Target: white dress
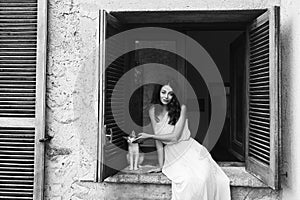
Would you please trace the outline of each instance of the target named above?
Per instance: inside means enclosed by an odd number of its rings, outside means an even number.
[[[169,143],[165,142],[164,151],[165,159],[162,171],[172,182],[172,200],[230,200],[230,181],[228,177],[213,159],[205,147],[190,137],[190,131],[188,127],[188,120],[186,120],[182,135],[178,142],[174,143]],[[154,128],[155,134],[164,134],[172,132],[175,126],[168,124],[169,118],[167,113],[161,121],[156,124]]]

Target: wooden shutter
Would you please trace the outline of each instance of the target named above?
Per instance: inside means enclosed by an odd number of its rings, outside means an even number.
[[[279,131],[279,81],[278,74],[279,68],[278,53],[279,49],[278,45],[279,23],[279,8],[270,9],[265,13],[256,19],[250,26],[248,30],[248,39],[249,47],[248,51],[249,55],[248,78],[248,130],[246,144],[246,169],[262,180],[268,185],[274,189],[278,189],[278,175],[279,157],[278,148],[280,136]]]
[[[122,56],[113,61],[105,71],[105,64],[123,47],[120,41],[110,40],[110,43],[105,42],[106,39],[121,31],[122,27],[121,23],[115,18],[113,16],[102,10],[100,14],[100,39],[104,45],[100,51],[100,71],[104,75],[100,81],[102,84],[100,91],[102,91],[102,98],[100,98],[100,103],[102,107],[100,113],[100,133],[102,133],[100,167],[100,181],[103,181],[105,178],[114,174],[119,170],[125,168],[127,164],[126,157],[126,150],[127,144],[123,137],[126,135],[116,123],[115,120],[119,121],[121,126],[125,125],[125,119],[124,115],[125,109],[124,101],[125,89],[123,86],[117,88],[116,84],[125,72],[125,57]],[[116,115],[112,116],[112,107],[117,111]],[[115,98],[112,98],[112,93],[113,91],[117,92]],[[105,137],[105,134],[110,134],[112,131],[112,137]]]
[[[44,155],[44,145],[38,141],[44,136],[45,126],[45,117],[44,113],[45,107],[45,91],[46,29],[46,2],[34,0],[1,0],[0,3],[0,199],[42,199],[43,193]]]

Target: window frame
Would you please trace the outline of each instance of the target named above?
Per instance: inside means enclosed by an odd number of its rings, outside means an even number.
[[[35,127],[36,125],[35,154],[35,165],[34,169],[35,173],[34,190],[34,199],[42,199],[44,195],[44,179],[45,169],[44,171],[45,163],[45,142],[42,142],[44,138],[47,140],[50,138],[46,133],[46,79],[47,55],[47,20],[47,16],[48,10],[47,1],[38,0],[38,12],[37,41],[37,65],[36,91],[36,120]]]
[[[242,23],[239,20],[238,23],[229,25],[229,28],[225,30],[241,30],[241,28],[246,26],[240,24]],[[210,28],[214,30],[223,29],[227,26],[225,24],[219,26],[221,27],[216,28],[214,24],[214,26],[210,26],[209,24],[203,24],[203,29],[207,29],[206,30]],[[126,10],[128,11],[114,11],[109,13],[111,13],[118,18],[123,14],[121,13],[129,14],[131,11],[130,11]],[[214,13],[214,12],[219,13],[225,12],[222,14],[227,13],[229,16],[231,11],[232,10],[222,10],[217,11],[207,10],[208,15]],[[260,9],[242,10],[251,13],[251,11],[258,11],[264,12],[268,11],[267,7],[266,9]],[[129,24],[129,29],[130,28],[137,27],[145,25],[143,24],[134,24],[134,26],[130,26],[133,24]],[[174,25],[174,24],[170,26],[172,28],[177,29],[180,27],[180,23]],[[280,102],[278,102],[278,109],[280,109]],[[246,22],[250,23],[254,20],[249,20]],[[280,80],[278,75],[277,80],[278,78],[278,84],[280,84],[279,82]],[[247,119],[246,118],[246,128],[248,123]],[[143,12],[141,11],[132,11],[132,12]],[[278,134],[280,138],[280,133],[278,129]],[[167,11],[170,12],[179,12],[177,11]],[[278,117],[279,119],[280,122],[280,113]],[[280,149],[279,150],[280,143],[277,150],[279,151]],[[278,189],[278,187],[276,187],[272,189]],[[154,12],[162,12],[160,11],[153,11]],[[231,19],[230,19],[228,24],[230,24],[230,20],[233,20]],[[277,38],[279,33],[276,34]],[[248,55],[249,54],[246,54],[246,59]],[[248,147],[246,143],[246,150],[247,148]],[[186,12],[191,12],[189,11],[183,11]],[[248,98],[249,97],[246,97],[246,101]],[[160,25],[156,23],[154,23],[157,25]],[[243,30],[245,31],[245,28],[242,29]],[[278,63],[279,61],[279,56],[278,58]],[[279,177],[279,172],[277,174]],[[202,11],[202,12],[206,12],[207,11]],[[219,23],[221,22],[217,22],[215,23]],[[150,25],[154,25],[152,24],[150,23]],[[153,12],[151,11],[149,11],[149,12]],[[192,28],[192,26],[189,27]],[[273,9],[268,9],[271,10]]]

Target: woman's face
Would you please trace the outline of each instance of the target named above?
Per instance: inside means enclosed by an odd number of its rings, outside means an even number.
[[[171,100],[173,98],[174,92],[173,94],[173,90],[169,85],[165,85],[161,88],[160,93],[160,101],[161,101],[163,105],[167,105]]]

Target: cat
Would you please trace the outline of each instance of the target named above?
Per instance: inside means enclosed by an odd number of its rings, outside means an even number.
[[[128,146],[127,161],[129,165],[129,170],[138,170],[138,169],[142,163],[144,159],[144,153],[140,152],[139,147],[139,145],[135,140],[137,136],[134,130],[133,130],[131,134],[129,136],[125,137],[124,137],[127,141],[128,142]]]

